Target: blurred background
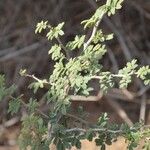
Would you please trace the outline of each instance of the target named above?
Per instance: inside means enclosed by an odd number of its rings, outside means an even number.
[[[85,19],[89,18],[97,7],[105,2],[105,0],[99,0],[97,4],[94,0],[0,0],[0,73],[5,74],[7,85],[16,84],[17,86],[17,95],[24,93],[24,99],[26,102],[33,93],[27,88],[31,80],[19,76],[19,72],[21,68],[26,68],[29,74],[33,74],[40,78],[47,78],[52,71],[53,63],[48,54],[51,44],[45,37],[44,35],[35,35],[34,31],[37,23],[43,20],[48,20],[50,24],[55,25],[65,20],[65,37],[63,38],[63,42],[73,39],[76,34],[81,34],[83,31],[80,22]],[[108,52],[105,56],[102,62],[105,68],[115,73],[120,68],[124,66],[126,62],[136,58],[140,65],[150,65],[150,0],[125,0],[122,9],[114,16],[110,18],[105,17],[100,25],[106,34],[113,32],[115,36],[113,40],[107,43]],[[121,123],[124,122],[130,125],[142,119],[143,119],[146,124],[150,124],[150,92],[149,87],[145,87],[141,81],[135,78],[134,81],[130,86],[128,90],[124,90],[112,89],[107,95],[102,96],[95,84],[95,90],[93,95],[89,98],[91,102],[77,102],[85,98],[81,96],[75,97],[76,101],[73,105],[74,110],[80,103],[89,113],[89,121],[95,122],[101,112],[108,112],[111,122]],[[23,111],[13,117],[7,116],[8,100],[6,100],[0,103],[0,145],[2,147],[15,145],[16,138],[19,132],[20,125],[19,121],[24,112]],[[42,90],[37,97],[42,99],[42,94],[46,91]],[[90,35],[91,31],[86,31],[86,35]],[[8,126],[2,128],[3,124],[8,124]],[[40,107],[42,111],[44,108]]]

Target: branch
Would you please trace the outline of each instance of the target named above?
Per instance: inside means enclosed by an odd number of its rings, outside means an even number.
[[[40,110],[36,108],[35,110],[40,114],[46,119],[49,119],[49,116],[48,116]],[[21,98],[20,101],[26,109],[27,107],[28,109],[28,106]],[[22,98],[22,95],[21,96]]]
[[[79,121],[84,124],[89,125],[91,124],[87,121],[79,117],[72,114],[67,113],[66,116],[73,118]]]
[[[117,78],[122,78],[127,76],[123,74],[122,74],[110,74],[111,76]],[[94,75],[96,76],[91,76],[91,79],[96,79],[100,80],[104,78],[104,76],[98,76]],[[132,71],[129,73],[127,74],[131,76],[132,75],[137,75],[137,73]]]
[[[126,77],[125,75],[121,74],[111,74],[112,78],[113,77],[119,78]],[[96,79],[100,80],[104,78],[103,76],[91,76],[91,79]],[[130,72],[129,76],[131,74],[132,75]]]
[[[39,82],[43,81],[43,80],[41,80],[33,75],[26,74],[26,75],[24,76],[29,77],[33,79],[38,82]],[[42,83],[50,85],[50,83],[44,79],[44,80],[44,82]]]
[[[119,133],[117,134],[122,133],[124,132],[121,130],[110,130],[106,128],[94,128],[89,130],[95,132],[101,132],[99,131],[104,132],[115,133],[115,134]],[[88,130],[81,128],[70,128],[72,129],[67,129],[66,132],[81,132],[86,133]]]
[[[92,33],[90,37],[86,43],[84,43],[84,47],[83,50],[84,50],[89,46],[93,39],[97,31],[97,29],[100,23],[101,19],[101,17],[96,23],[93,29]]]
[[[67,48],[64,46],[59,37],[58,36],[57,40],[63,50],[65,51],[67,58],[70,58]]]

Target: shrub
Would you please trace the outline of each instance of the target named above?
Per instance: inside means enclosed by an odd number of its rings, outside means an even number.
[[[29,145],[32,150],[50,149],[49,148],[50,143],[54,143],[57,147],[58,150],[63,150],[72,146],[75,146],[80,149],[81,147],[81,139],[87,139],[90,141],[95,140],[96,145],[100,145],[102,150],[104,150],[106,144],[111,145],[115,140],[116,142],[118,136],[122,136],[129,141],[128,148],[130,150],[134,149],[138,144],[140,139],[150,137],[150,129],[144,128],[143,123],[138,123],[131,127],[125,124],[119,125],[113,125],[108,123],[109,117],[108,119],[107,112],[100,116],[96,125],[87,124],[82,118],[69,115],[71,100],[70,93],[74,95],[80,94],[88,96],[93,89],[93,88],[88,86],[91,80],[98,80],[100,89],[105,93],[111,88],[116,87],[123,88],[127,88],[131,82],[134,75],[144,81],[144,85],[150,85],[150,67],[148,66],[139,67],[135,58],[130,62],[128,62],[124,68],[120,69],[118,73],[114,74],[109,71],[104,71],[103,65],[99,63],[107,51],[106,49],[105,42],[113,38],[113,34],[105,35],[99,27],[104,15],[111,16],[115,14],[117,10],[121,8],[123,0],[107,0],[106,4],[102,5],[97,9],[92,17],[80,23],[84,26],[84,30],[92,29],[91,36],[87,39],[86,35],[76,35],[73,41],[69,41],[64,44],[61,39],[64,34],[63,28],[65,24],[64,21],[56,26],[49,25],[48,21],[42,21],[38,23],[36,28],[35,33],[41,33],[45,29],[47,33],[46,36],[48,40],[56,42],[51,48],[48,53],[55,63],[53,72],[48,79],[41,80],[33,75],[29,75],[26,70],[20,70],[20,75],[30,77],[35,81],[28,86],[35,93],[41,88],[48,87],[45,97],[49,110],[48,115],[43,113],[38,109],[39,105],[37,100],[33,99],[29,99],[29,103],[25,103],[21,100],[21,96],[11,101],[9,105],[9,112],[13,113],[17,113],[22,105],[27,109],[29,115],[22,119],[22,127],[18,142],[21,149],[25,150]],[[70,128],[66,117],[72,117],[84,124],[85,128],[72,127]],[[70,56],[70,51],[81,50],[80,54],[73,57]],[[143,149],[148,150],[150,145],[146,139]],[[1,83],[3,89],[3,82],[2,84]]]

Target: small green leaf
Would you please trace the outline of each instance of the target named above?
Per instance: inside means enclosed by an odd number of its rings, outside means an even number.
[[[61,51],[61,47],[59,45],[55,44],[56,45],[52,46],[48,53],[48,54],[52,54],[52,60],[56,60],[64,58],[64,56],[62,52]]]
[[[48,21],[43,22],[45,21],[41,21],[41,22],[37,24],[36,28],[35,33],[41,33],[43,29],[46,29]]]
[[[21,69],[19,73],[20,73],[21,76],[25,76],[27,72],[27,70],[25,69]]]
[[[81,144],[80,140],[76,139],[76,144],[74,145],[78,148],[76,149],[81,149]]]
[[[98,125],[102,127],[106,126],[108,121],[109,120],[108,115],[107,113],[103,113],[98,120]]]
[[[20,108],[21,104],[21,102],[20,98],[15,98],[17,99],[12,99],[9,103],[8,113],[11,113],[13,116],[13,114],[18,112]]]
[[[38,104],[37,100],[35,100],[31,98],[30,97],[29,102],[27,105],[28,109],[30,113],[33,113],[38,106]]]
[[[64,22],[63,22],[59,24],[55,27],[51,27],[49,31],[46,36],[48,39],[48,40],[52,40],[53,38],[57,39],[58,37],[64,35],[64,31],[63,33],[62,28],[64,26]]]
[[[86,134],[86,138],[90,141],[92,141],[94,136],[92,131],[90,130],[88,130]]]

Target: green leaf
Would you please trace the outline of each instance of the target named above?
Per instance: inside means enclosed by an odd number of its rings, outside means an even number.
[[[98,125],[102,127],[105,127],[107,125],[108,119],[109,121],[108,114],[107,113],[103,113],[98,120]]]
[[[122,77],[119,83],[119,87],[122,88],[127,88],[128,84],[132,81],[131,78],[131,77],[135,72],[136,74],[136,70],[138,66],[136,62],[138,61],[134,59],[132,61],[127,63],[127,64],[124,68],[119,70],[118,75],[120,75]]]
[[[76,144],[74,145],[78,148],[76,149],[81,149],[81,143],[79,139],[76,139]]]
[[[44,88],[44,84],[48,83],[47,82],[46,79],[40,80],[40,79],[36,82],[31,83],[28,87],[29,89],[33,89],[33,92],[36,93],[39,88]]]
[[[133,150],[139,145],[137,143],[133,142],[128,145],[128,150]]]
[[[41,33],[43,29],[46,29],[48,21],[43,22],[45,21],[41,21],[41,22],[37,24],[36,28],[35,33]]]
[[[127,88],[129,84],[129,82],[130,84],[132,80],[131,79],[131,75],[126,75],[123,77],[122,78],[119,82],[119,87],[122,88]]]
[[[64,57],[63,53],[61,51],[61,46],[60,46],[56,44],[53,46],[52,46],[48,53],[48,54],[52,54],[52,60],[56,60],[55,61],[59,59],[63,59]]]
[[[67,43],[66,47],[71,50],[73,50],[77,48],[79,49],[83,44],[85,39],[85,35],[81,36],[76,35],[74,41],[71,41]]]
[[[57,144],[57,150],[65,150],[65,147],[61,140],[59,140]]]
[[[0,101],[2,101],[5,97],[9,97],[10,96],[15,92],[16,88],[16,87],[17,86],[13,85],[7,88],[5,84],[5,79],[4,75],[0,75]]]
[[[122,5],[122,2],[125,0],[107,0],[106,4],[107,8],[108,13],[107,11],[108,15],[108,16],[113,15],[116,13],[116,10],[121,9]]]
[[[5,76],[4,75],[0,75],[0,88],[4,87],[5,85]]]
[[[30,113],[34,113],[35,109],[38,107],[38,103],[37,100],[31,98],[30,97],[29,102],[27,105],[28,109]]]
[[[5,87],[1,87],[0,90],[0,101],[2,101],[3,100],[6,95],[7,97],[7,91]]]
[[[19,73],[20,73],[21,76],[25,76],[27,72],[27,70],[25,69],[21,69]]]
[[[12,95],[16,90],[17,88],[14,84],[9,87],[10,88],[5,89],[5,90],[7,94],[7,96]]]
[[[9,103],[8,113],[11,113],[13,116],[13,114],[18,112],[20,108],[21,104],[21,102],[20,98],[15,98],[17,99],[12,99]]]
[[[113,87],[114,85],[114,81],[112,76],[110,72],[106,71],[108,72],[103,72],[100,74],[100,78],[99,82],[100,84],[100,88],[101,88],[103,92],[107,92],[108,90],[109,89]]]
[[[96,24],[96,19],[94,19],[94,15],[92,18],[82,21],[81,24],[84,24],[84,29],[89,28],[93,26],[94,26],[95,22]]]
[[[150,85],[150,68],[147,64],[147,66],[144,66],[139,69],[136,74],[137,74],[137,77],[141,78],[144,82],[145,85]]]
[[[84,24],[84,29],[92,27],[97,23],[95,22],[101,21],[103,17],[107,10],[106,9],[105,5],[101,6],[96,10],[96,11],[94,15],[89,19],[82,21],[81,24]]]
[[[90,141],[92,141],[94,137],[92,130],[88,130],[86,133],[86,138]]]
[[[63,33],[62,28],[64,26],[64,22],[63,22],[59,24],[55,27],[51,27],[49,31],[46,36],[48,39],[48,40],[52,40],[53,38],[57,39],[58,37],[64,35],[64,31]]]
[[[106,36],[106,40],[112,40],[114,35],[115,34],[110,34]]]

